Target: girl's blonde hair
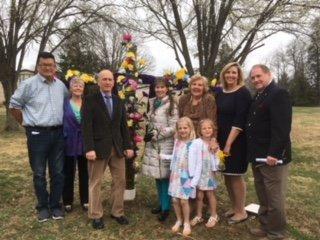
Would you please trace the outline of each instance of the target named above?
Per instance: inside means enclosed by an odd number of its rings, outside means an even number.
[[[227,89],[227,85],[225,81],[225,77],[224,76],[226,72],[227,71],[232,67],[236,67],[238,72],[238,76],[237,85],[242,86],[244,85],[244,76],[243,72],[239,63],[235,62],[231,62],[224,66],[220,74],[220,81],[223,87],[223,89]]]
[[[179,118],[176,124],[176,129],[175,138],[179,140],[181,140],[179,135],[178,134],[178,130],[179,124],[184,123],[186,123],[189,127],[191,131],[190,132],[189,140],[192,140],[196,138],[196,135],[194,126],[192,120],[188,117],[182,117],[180,118]]]
[[[198,136],[202,137],[201,130],[203,124],[205,123],[209,123],[211,126],[213,130],[213,133],[212,133],[214,136],[214,133],[217,129],[214,123],[211,119],[207,118],[206,119],[202,119],[199,123],[198,125],[197,132]]]
[[[191,85],[196,81],[200,80],[202,81],[204,86],[203,95],[205,95],[209,90],[209,86],[207,78],[199,74],[197,74],[193,75],[190,79],[189,86],[189,90],[191,90]]]

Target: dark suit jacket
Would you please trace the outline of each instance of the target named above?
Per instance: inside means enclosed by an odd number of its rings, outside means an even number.
[[[265,158],[269,156],[284,160],[284,165],[291,161],[291,145],[290,136],[292,117],[292,104],[288,92],[285,90],[280,88],[272,81],[261,94],[256,95],[250,108],[247,120],[246,129],[248,150],[247,152],[248,160],[256,165],[255,158]]]
[[[112,94],[113,106],[113,118],[110,117],[102,95],[100,91],[97,92],[90,95],[84,98],[82,109],[82,129],[84,141],[84,149],[85,153],[94,150],[96,153],[98,159],[106,159],[110,156],[113,145],[114,146],[119,156],[123,156],[123,150],[132,149],[132,142],[131,142],[127,124],[125,105],[118,96]]]

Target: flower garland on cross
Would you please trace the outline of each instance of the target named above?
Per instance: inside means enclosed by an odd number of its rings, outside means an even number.
[[[116,79],[116,83],[118,95],[125,103],[127,115],[127,123],[131,137],[133,140],[135,155],[132,159],[126,159],[126,190],[135,190],[134,182],[135,174],[137,170],[135,160],[138,150],[138,145],[142,143],[144,138],[142,135],[144,130],[141,123],[144,121],[145,109],[145,103],[142,98],[149,97],[148,93],[141,91],[137,95],[137,90],[139,89],[142,82],[139,78],[140,73],[146,68],[148,64],[146,60],[138,56],[137,49],[137,45],[132,40],[132,36],[129,34],[124,34],[122,44],[125,49],[126,53],[120,68],[121,72]],[[188,88],[190,77],[185,68],[181,68],[175,73],[170,70],[165,71],[163,78],[169,82],[172,90],[174,90],[178,95],[182,94],[184,90]],[[97,89],[95,76],[91,74],[83,73],[77,70],[69,69],[64,77],[67,81],[74,77],[78,77],[84,81],[86,86],[87,92],[91,92]],[[208,83],[211,89],[215,88],[218,80],[214,78]],[[141,98],[137,96],[141,94]],[[130,198],[134,200],[134,196]]]
[[[142,82],[139,78],[140,73],[145,69],[147,65],[147,61],[142,58],[138,56],[137,50],[137,46],[132,40],[132,36],[129,34],[125,34],[123,37],[123,41],[122,43],[125,48],[126,52],[125,56],[121,65],[121,71],[120,75],[116,78],[118,94],[120,98],[124,101],[126,107],[127,115],[127,123],[131,137],[133,141],[135,153],[135,157],[131,159],[126,159],[126,190],[134,190],[134,178],[136,171],[136,165],[134,159],[137,157],[138,145],[143,142],[143,132],[144,130],[141,123],[144,121],[145,102],[144,103],[143,98],[148,97],[148,93],[141,91],[138,94],[137,92]]]

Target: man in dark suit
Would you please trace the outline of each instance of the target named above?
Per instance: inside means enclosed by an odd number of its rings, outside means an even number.
[[[271,72],[267,66],[260,64],[252,67],[250,74],[251,81],[257,92],[255,96],[249,112],[246,128],[248,149],[247,156],[252,165],[255,186],[260,205],[259,214],[260,228],[254,228],[249,231],[254,235],[260,237],[266,237],[269,239],[283,239],[285,235],[286,220],[285,213],[285,197],[288,174],[288,164],[291,160],[291,145],[290,136],[292,117],[292,108],[290,98],[287,91],[278,87],[272,79]]]
[[[102,200],[101,193],[101,186],[102,180],[105,170],[108,164],[112,176],[111,197],[111,217],[116,220],[119,224],[123,225],[129,223],[127,219],[124,215],[124,201],[123,196],[125,188],[125,157],[129,158],[133,157],[133,152],[127,125],[126,112],[124,104],[118,96],[112,94],[112,90],[115,84],[112,72],[108,70],[103,70],[99,73],[98,80],[100,91],[88,96],[83,100],[82,113],[83,119],[82,126],[86,156],[88,160],[89,182],[89,203],[88,214],[89,218],[93,220],[92,223],[93,228],[98,229],[104,229]]]

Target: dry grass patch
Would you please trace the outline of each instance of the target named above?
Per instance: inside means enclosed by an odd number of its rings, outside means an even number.
[[[77,193],[76,195],[74,211],[61,221],[51,221],[41,224],[36,221],[36,213],[34,209],[35,199],[33,190],[32,175],[28,161],[24,131],[14,134],[1,132],[0,145],[0,239],[21,239],[26,240],[41,239],[45,240],[68,239],[133,239],[137,240],[152,239],[178,239],[184,239],[180,236],[171,234],[170,229],[175,220],[173,212],[166,223],[160,224],[150,212],[151,207],[157,206],[157,198],[154,180],[141,176],[137,176],[137,197],[135,201],[126,203],[126,213],[130,220],[130,226],[121,227],[109,218],[110,203],[106,200],[103,202],[105,209],[105,219],[108,226],[102,231],[93,231],[85,212],[81,210]],[[294,115],[292,136],[293,144],[293,161],[289,180],[287,204],[290,239],[319,239],[320,233],[319,227],[320,217],[319,199],[320,181],[319,171],[320,167],[319,159],[320,151],[320,108],[294,108]],[[248,233],[248,228],[257,224],[257,220],[251,220],[235,226],[228,226],[223,218],[216,228],[209,230],[202,226],[196,227],[193,232],[192,239],[254,239]],[[218,202],[218,213],[220,217],[229,207],[229,201],[221,178],[219,178],[221,185],[217,192]],[[248,187],[247,203],[257,201],[253,186],[253,178],[250,170],[247,177]],[[103,195],[104,199],[109,199],[110,177],[108,171],[105,177]],[[0,123],[3,123],[4,110],[0,108]]]

